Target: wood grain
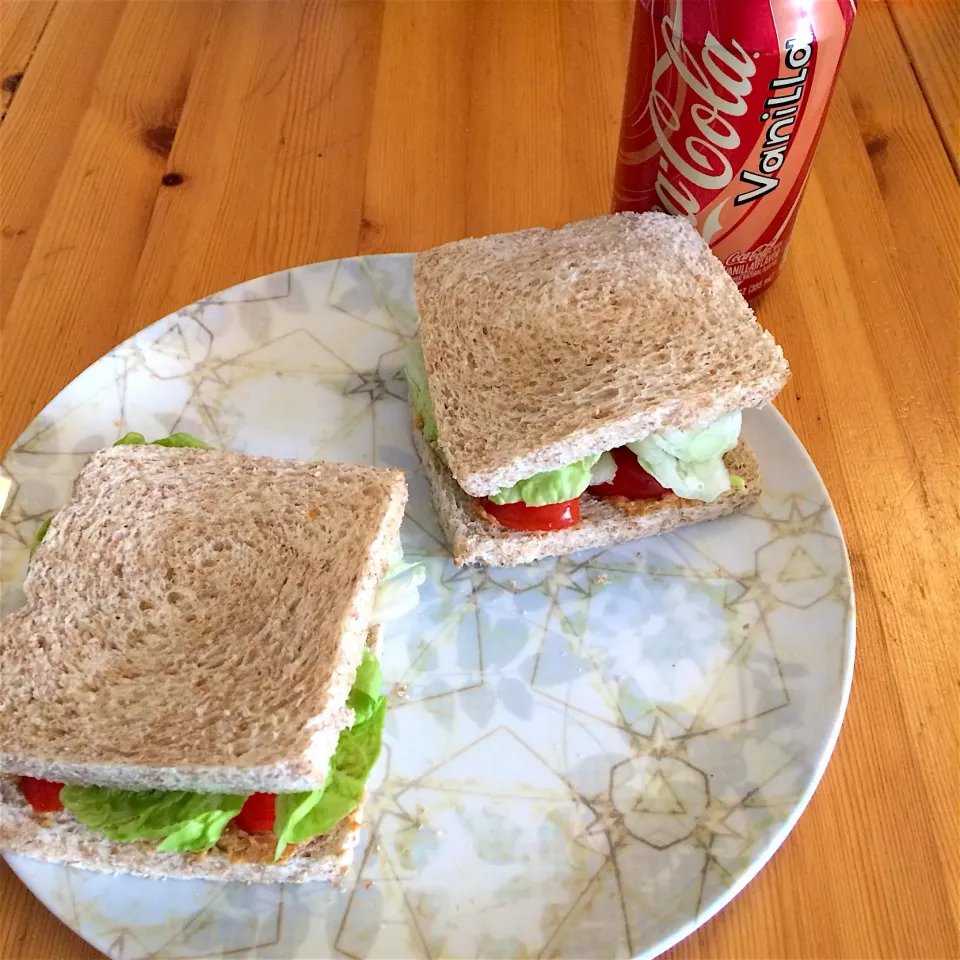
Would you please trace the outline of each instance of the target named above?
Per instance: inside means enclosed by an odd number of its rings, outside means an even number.
[[[2,193],[2,227],[0,231],[0,313],[7,321],[10,304],[24,271],[58,179],[65,171],[67,161],[100,69],[123,9],[119,4],[59,5],[41,36],[37,31],[38,48],[29,59],[32,69],[23,77],[0,131],[0,189]],[[4,332],[11,328],[5,321]]]
[[[183,177],[183,184],[162,192],[135,277],[124,276],[130,292],[130,307],[115,335],[121,337],[187,302],[247,278],[276,270],[278,262],[290,265],[355,253],[361,232],[365,169],[359,158],[367,156],[383,9],[378,3],[272,3],[227,1],[223,5],[191,87],[167,168]],[[173,254],[184,249],[196,250],[196,257]]]
[[[960,174],[960,71],[957,67],[957,51],[960,46],[960,5],[952,0],[899,0],[890,4],[890,11],[897,26],[901,40],[908,53],[912,68],[929,105],[941,136],[951,157],[954,169]]]
[[[631,15],[626,0],[403,0],[330,0],[0,3],[0,67],[23,75],[0,130],[0,309],[2,336],[0,441],[5,449],[58,389],[115,343],[167,312],[242,279],[309,261],[352,254],[417,249],[461,236],[536,224],[553,225],[608,209]],[[957,177],[959,3],[950,0],[863,3],[782,279],[756,306],[789,355],[795,376],[778,402],[825,477],[848,539],[858,594],[858,654],[853,696],[837,752],[806,814],[779,853],[737,900],[669,955],[678,958],[960,957],[960,713],[957,662],[960,430],[960,190]],[[93,957],[97,954],[60,924],[0,864],[0,957]]]
[[[35,49],[38,45],[56,3],[43,0],[16,0],[0,4],[0,121],[4,118],[7,110],[15,95]]]

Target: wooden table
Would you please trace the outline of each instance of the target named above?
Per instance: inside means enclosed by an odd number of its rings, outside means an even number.
[[[291,265],[360,253],[413,250],[463,236],[578,219],[608,210],[631,13],[629,2],[465,2],[58,2],[0,2],[0,70],[6,114],[0,129],[0,313],[3,319],[1,450],[6,448],[48,400],[88,364],[134,331],[204,294]],[[856,677],[848,717],[833,761],[805,817],[772,862],[735,902],[672,953],[671,957],[959,957],[960,849],[958,717],[960,592],[958,469],[960,165],[960,3],[863,2],[784,274],[757,309],[790,358],[794,377],[778,403],[820,468],[844,524],[856,580],[859,629]],[[0,958],[95,957],[95,953],[33,900],[4,865],[0,874]]]

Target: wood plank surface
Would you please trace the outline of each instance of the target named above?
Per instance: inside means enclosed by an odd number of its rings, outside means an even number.
[[[954,170],[960,172],[960,71],[957,60],[957,52],[960,47],[960,5],[952,0],[894,0],[889,7],[912,67],[953,163]]]
[[[190,301],[248,277],[333,256],[418,249],[457,237],[536,224],[553,225],[608,210],[632,9],[627,0],[376,0],[25,2],[0,2],[0,63],[5,77],[19,73],[0,132],[0,442],[5,450],[43,405],[88,364],[131,333]],[[782,279],[756,306],[790,358],[794,376],[778,403],[824,475],[846,533],[858,594],[858,653],[853,695],[836,754],[807,812],[770,864],[731,905],[669,954],[676,958],[960,958],[960,714],[957,641],[960,618],[960,425],[960,187],[957,182],[960,3],[953,0],[863,2]],[[0,958],[94,957],[98,954],[53,918],[0,864]]]
[[[13,0],[0,5],[0,121],[4,118],[7,110],[15,95],[32,56],[40,40],[55,6],[53,0]]]

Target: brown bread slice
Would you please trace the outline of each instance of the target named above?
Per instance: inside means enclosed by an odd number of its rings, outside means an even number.
[[[710,503],[684,499],[671,494],[658,501],[634,501],[631,515],[607,501],[586,495],[581,495],[581,522],[574,528],[548,532],[521,532],[480,518],[474,508],[474,500],[461,489],[420,430],[413,427],[414,441],[430,483],[432,500],[456,565],[473,564],[508,566],[530,563],[545,557],[565,555],[586,548],[607,546],[667,532],[680,526],[715,519],[730,514],[756,500],[762,491],[757,461],[744,440],[723,458],[729,470],[745,481],[744,492],[729,491]]]
[[[345,702],[360,659],[377,588],[398,534],[407,494],[402,471],[340,464],[296,462],[211,451],[140,446],[114,448],[96,453],[78,478],[72,501],[57,515],[32,561],[25,586],[27,606],[0,623],[0,771],[104,786],[244,793],[309,791],[322,785],[339,732],[354,719]]]
[[[764,330],[719,261],[689,222],[662,213],[609,215],[569,225],[559,230],[534,229],[450,243],[416,256],[414,270],[421,339],[438,426],[438,444],[457,483],[473,496],[488,495],[536,473],[565,466],[588,454],[602,452],[668,428],[685,429],[700,420],[765,403],[777,394],[790,375],[781,350]]]

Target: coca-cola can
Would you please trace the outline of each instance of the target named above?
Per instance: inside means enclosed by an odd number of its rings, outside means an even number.
[[[756,297],[773,283],[784,259],[856,9],[856,0],[637,0],[614,188],[614,210],[659,210],[688,218],[699,230],[747,298]]]

